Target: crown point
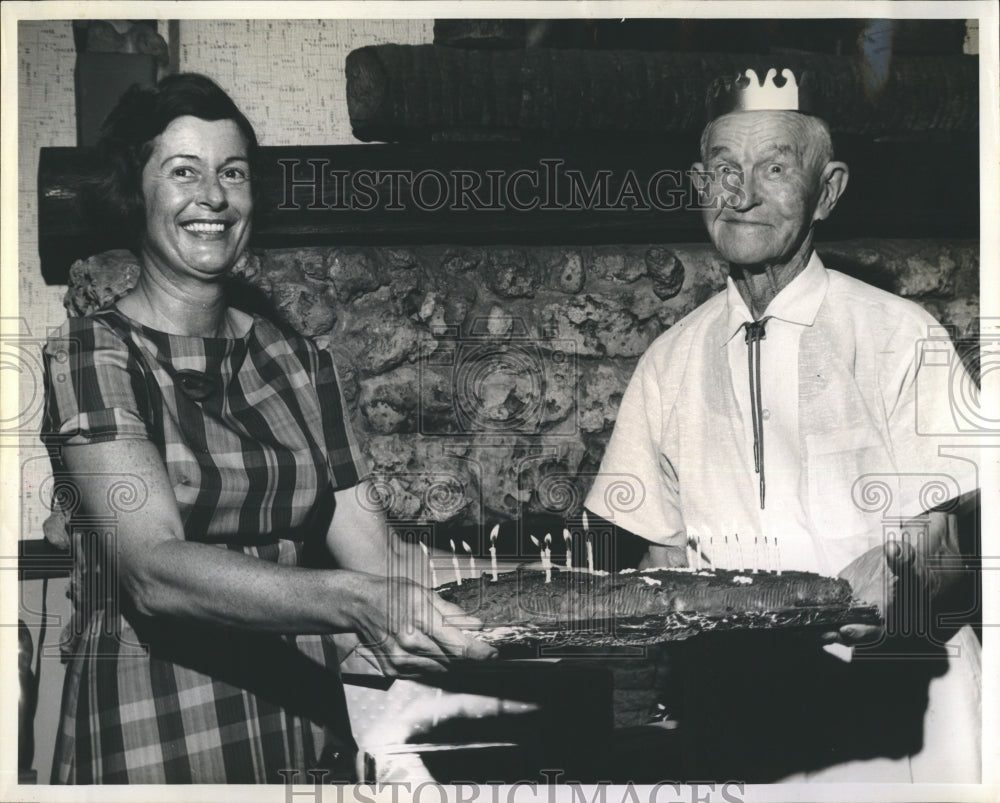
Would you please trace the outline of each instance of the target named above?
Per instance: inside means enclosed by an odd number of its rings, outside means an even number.
[[[710,86],[708,96],[709,118],[712,119],[732,111],[804,111],[802,103],[809,105],[808,99],[802,95],[793,70],[786,68],[771,67],[759,74],[754,68],[747,68],[737,73],[735,79],[719,79]]]

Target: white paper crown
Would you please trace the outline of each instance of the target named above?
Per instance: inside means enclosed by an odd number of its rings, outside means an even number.
[[[800,90],[800,85],[791,69],[783,68],[779,75],[785,81],[780,87],[777,82],[779,70],[771,66],[762,79],[755,69],[749,68],[733,77],[715,80],[709,88],[707,103],[709,120],[733,111],[799,111],[809,113],[807,98]]]
[[[775,81],[778,71],[773,67],[768,70],[763,80],[759,79],[755,70],[748,68],[738,80],[734,89],[736,109],[746,111],[775,110],[799,111],[799,92],[795,77],[791,70],[786,68],[782,70],[781,75],[786,81],[780,88]]]

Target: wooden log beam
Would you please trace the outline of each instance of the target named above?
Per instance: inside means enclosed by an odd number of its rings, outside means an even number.
[[[424,141],[434,139],[507,139],[612,137],[616,143],[632,140],[654,141],[668,133],[692,133],[703,127],[706,90],[712,79],[751,66],[761,70],[780,59],[781,65],[813,72],[824,115],[835,132],[876,136],[895,136],[934,132],[974,133],[978,125],[978,59],[973,56],[926,56],[893,58],[884,77],[877,76],[856,57],[813,54],[752,55],[544,49],[471,50],[430,45],[378,45],[351,51],[346,60],[348,106],[354,135],[364,141]]]
[[[889,45],[894,56],[913,54],[962,54],[967,24],[963,19],[893,19],[723,18],[590,18],[551,19],[436,19],[433,44],[474,49],[541,47],[548,48],[602,50],[635,50],[679,53],[716,52],[722,42],[729,53],[778,53],[786,51],[835,54],[853,54],[876,38],[881,46]]]
[[[253,245],[260,248],[337,245],[504,244],[564,245],[698,242],[706,239],[700,213],[693,205],[688,169],[697,158],[697,137],[672,137],[627,148],[547,146],[505,143],[438,143],[399,145],[264,148],[257,180],[260,198]],[[821,224],[820,238],[840,240],[864,237],[978,238],[979,226],[978,146],[975,137],[955,138],[949,144],[884,143],[839,136],[836,154],[851,166],[849,189],[830,220]],[[72,261],[125,245],[121,230],[91,225],[81,212],[77,177],[90,170],[91,152],[75,148],[43,148],[40,153],[38,245],[43,276],[49,284],[63,284]]]

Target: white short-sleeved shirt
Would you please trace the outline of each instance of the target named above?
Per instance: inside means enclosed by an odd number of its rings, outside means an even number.
[[[945,331],[920,306],[824,267],[815,252],[804,270],[767,307],[766,337],[760,344],[766,497],[762,511],[754,459],[747,351],[742,324],[753,319],[733,282],[654,341],[641,359],[625,393],[600,472],[586,500],[586,507],[652,542],[679,545],[697,535],[702,549],[719,569],[753,565],[753,539],[778,538],[781,567],[835,575],[866,550],[881,545],[900,516],[913,516],[977,487],[975,410],[968,409],[971,383]],[[948,671],[931,681],[924,723],[924,749],[912,757],[849,762],[787,780],[977,781],[979,776],[979,644],[968,626],[949,641]],[[773,554],[756,556],[775,569]]]
[[[806,268],[772,300],[766,311],[766,338],[760,342],[761,394],[766,492],[764,510],[760,505],[759,479],[754,470],[750,391],[743,323],[754,320],[731,278],[725,289],[661,335],[642,357],[626,391],[600,472],[585,502],[589,509],[654,542],[678,545],[697,535],[703,552],[721,569],[757,561],[832,575],[868,549],[882,543],[883,532],[900,516],[912,516],[978,486],[977,474],[961,404],[971,382],[944,330],[920,306],[829,269],[814,252]],[[765,555],[763,537],[772,548]]]

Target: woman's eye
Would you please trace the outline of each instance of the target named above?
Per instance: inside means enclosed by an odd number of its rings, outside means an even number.
[[[188,178],[192,178],[195,176],[195,172],[192,168],[185,166],[179,166],[173,168],[171,171],[171,175],[175,177],[184,179]]]
[[[778,164],[771,164],[768,169],[769,174],[774,175],[778,175],[783,173],[783,167]]]
[[[249,180],[249,173],[245,169],[232,167],[234,168],[226,168],[222,173],[222,177],[231,182],[243,182]]]

